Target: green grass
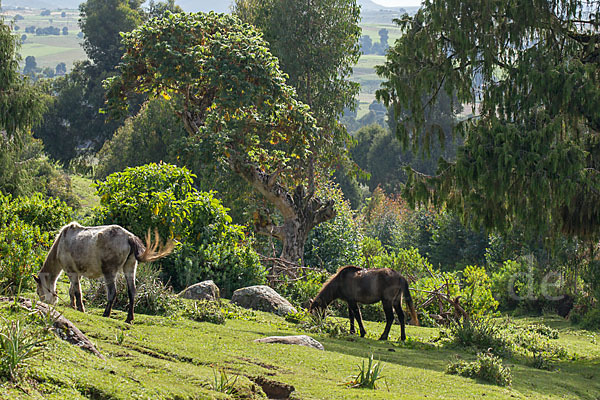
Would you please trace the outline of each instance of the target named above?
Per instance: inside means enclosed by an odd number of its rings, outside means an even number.
[[[28,39],[22,44],[20,53],[22,58],[21,64],[24,66],[24,61],[27,56],[34,56],[38,67],[42,68],[49,67],[54,69],[58,63],[62,62],[66,63],[67,71],[70,71],[74,62],[80,60],[85,60],[87,57],[81,46],[81,39],[77,38],[77,35],[80,31],[78,24],[79,13],[78,10],[70,10],[52,11],[51,16],[40,16],[41,10],[35,10],[8,10],[3,13],[7,22],[12,21],[15,15],[20,14],[25,19],[14,22],[20,29],[14,33],[19,36],[26,34]],[[39,36],[25,32],[25,28],[29,26],[43,27],[52,26],[60,28],[67,27],[69,31],[69,35],[57,35]],[[66,11],[66,17],[61,17],[61,11]]]
[[[366,322],[367,337],[334,338],[315,336],[325,347],[325,352],[298,346],[253,343],[254,339],[270,335],[303,334],[296,326],[276,316],[255,311],[251,318],[229,320],[221,325],[137,314],[135,324],[131,326],[124,323],[125,313],[116,310],[110,319],[101,317],[101,309],[90,308],[85,315],[61,305],[60,310],[94,341],[108,360],[104,361],[58,339],[53,340],[45,356],[37,356],[27,378],[18,387],[8,383],[0,383],[0,399],[48,398],[53,399],[72,398],[149,399],[172,398],[187,399],[228,397],[209,388],[216,370],[224,370],[229,377],[239,376],[236,386],[250,396],[254,387],[248,377],[259,376],[295,386],[295,399],[418,399],[426,397],[435,399],[508,398],[554,399],[563,398],[596,399],[600,391],[600,345],[593,342],[588,332],[573,329],[565,322],[557,318],[544,320],[560,331],[560,341],[576,359],[559,363],[558,370],[550,372],[508,362],[513,372],[513,385],[508,389],[444,373],[447,363],[457,355],[466,360],[475,359],[474,354],[466,351],[442,349],[427,343],[438,333],[436,328],[407,327],[408,344],[403,345],[396,341],[400,333],[398,326],[393,326],[390,337],[394,340],[386,342],[376,340],[383,328],[383,323]],[[384,379],[380,382],[378,390],[352,389],[344,385],[364,359],[371,355],[382,362]],[[67,297],[67,285],[61,284],[58,292],[63,298]],[[3,304],[0,314],[7,315],[7,306]],[[518,323],[528,323],[527,318]]]

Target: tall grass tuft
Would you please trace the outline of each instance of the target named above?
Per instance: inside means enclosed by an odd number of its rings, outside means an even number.
[[[43,345],[48,339],[39,339],[36,334],[25,329],[19,320],[9,321],[3,319],[3,324],[0,330],[0,376],[7,378],[15,383],[19,379],[21,371],[26,367],[31,359],[43,351]]]
[[[380,361],[374,363],[373,354],[371,354],[365,366],[365,360],[362,361],[362,365],[359,367],[359,371],[357,375],[352,377],[350,381],[345,384],[348,386],[354,388],[376,389],[376,382],[384,377],[381,374],[383,367]]]

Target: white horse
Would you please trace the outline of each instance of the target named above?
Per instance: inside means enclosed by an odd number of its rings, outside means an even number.
[[[56,304],[58,297],[56,293],[56,281],[64,270],[71,282],[69,293],[72,307],[84,313],[80,283],[81,276],[95,279],[103,276],[106,284],[108,302],[103,315],[109,318],[116,295],[116,288],[115,281],[118,272],[122,272],[125,276],[127,284],[129,301],[128,315],[126,320],[129,324],[134,319],[135,277],[138,262],[151,262],[166,256],[173,251],[173,240],[168,240],[165,245],[159,248],[159,236],[155,230],[155,242],[152,246],[149,230],[146,236],[146,247],[138,237],[120,226],[116,225],[85,227],[73,222],[61,228],[44,262],[38,276],[34,278],[37,284],[37,293],[42,301],[51,304]]]

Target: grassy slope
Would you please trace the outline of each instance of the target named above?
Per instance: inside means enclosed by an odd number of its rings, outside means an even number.
[[[475,358],[472,354],[462,351],[439,349],[423,344],[437,333],[433,328],[408,327],[408,335],[419,340],[414,346],[403,346],[394,341],[382,342],[375,340],[383,328],[383,324],[367,323],[368,338],[335,339],[315,336],[327,349],[322,351],[296,346],[256,344],[253,339],[269,335],[284,335],[301,333],[296,326],[272,315],[256,312],[246,319],[227,320],[225,326],[186,320],[137,315],[134,326],[124,324],[125,313],[117,312],[109,320],[100,316],[102,310],[90,309],[86,315],[63,307],[64,314],[79,326],[98,346],[107,359],[103,361],[57,339],[53,340],[46,356],[35,361],[30,374],[33,379],[17,387],[7,384],[0,385],[0,399],[46,398],[50,399],[75,398],[128,399],[142,398],[225,398],[222,394],[209,390],[206,383],[212,380],[214,368],[224,368],[229,375],[241,375],[237,384],[251,394],[252,384],[245,376],[261,376],[296,386],[295,399],[391,399],[424,398],[465,399],[485,397],[493,399],[510,398],[554,399],[563,398],[596,399],[600,391],[600,347],[589,333],[571,330],[565,322],[554,319],[545,322],[561,330],[560,341],[570,352],[580,354],[577,361],[562,362],[556,372],[541,371],[520,364],[512,366],[514,378],[512,388],[502,388],[443,373],[448,361],[457,354],[466,359]],[[383,362],[385,381],[377,391],[352,389],[342,385],[357,369],[357,365],[372,353]],[[399,337],[399,326],[393,326],[391,338]],[[120,332],[126,335],[119,345]],[[66,285],[60,290],[66,297]]]

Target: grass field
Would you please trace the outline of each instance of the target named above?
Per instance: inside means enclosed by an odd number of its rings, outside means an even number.
[[[600,347],[597,334],[573,329],[560,317],[547,317],[542,321],[560,331],[559,343],[566,347],[572,360],[561,362],[555,371],[538,370],[523,364],[512,364],[513,384],[508,389],[444,373],[447,363],[457,356],[469,360],[475,357],[470,351],[439,348],[428,342],[437,335],[437,328],[407,327],[410,343],[405,345],[395,341],[399,334],[399,327],[394,325],[390,337],[395,340],[384,342],[375,340],[383,328],[383,323],[366,322],[367,338],[351,336],[334,339],[322,336],[313,336],[325,346],[325,351],[296,346],[254,343],[253,339],[273,335],[305,334],[298,327],[280,317],[260,312],[248,312],[221,325],[194,322],[186,319],[136,315],[135,325],[128,325],[123,322],[126,314],[118,311],[109,319],[100,316],[102,310],[91,308],[85,315],[59,304],[59,310],[94,341],[107,360],[103,361],[59,339],[52,339],[44,356],[37,357],[31,366],[27,379],[17,386],[7,383],[0,384],[0,398],[5,399],[133,399],[193,399],[232,398],[210,389],[216,371],[223,370],[231,378],[237,375],[236,387],[250,398],[258,398],[256,387],[250,379],[258,376],[294,386],[293,399],[472,399],[476,398],[497,399],[597,399],[600,393]],[[358,371],[357,365],[371,355],[383,364],[383,378],[377,390],[347,388],[344,383]],[[0,305],[0,316],[16,318],[8,305]],[[67,285],[61,284],[58,294],[67,298]],[[535,320],[521,319],[517,323],[526,324]]]
[[[22,66],[27,56],[34,56],[38,67],[43,68],[49,67],[54,69],[60,62],[66,63],[67,71],[71,71],[74,61],[85,60],[87,57],[81,46],[81,39],[77,37],[80,30],[78,24],[79,10],[68,10],[52,11],[49,16],[40,16],[41,10],[26,9],[28,10],[10,10],[3,12],[6,22],[13,21],[17,14],[23,17],[23,20],[14,21],[14,25],[20,28],[14,31],[19,37],[24,34],[28,37],[22,44],[21,50]],[[26,27],[31,26],[42,28],[50,26],[58,27],[62,32],[63,26],[68,28],[69,35],[37,35],[25,32]],[[60,16],[65,12],[65,17]]]

